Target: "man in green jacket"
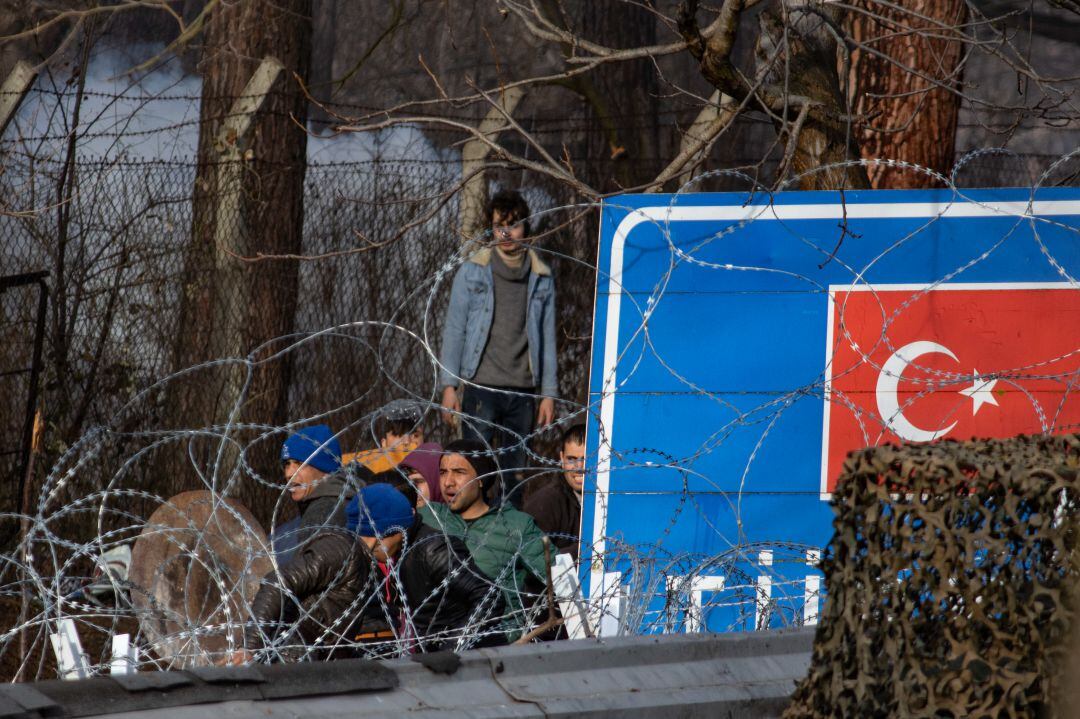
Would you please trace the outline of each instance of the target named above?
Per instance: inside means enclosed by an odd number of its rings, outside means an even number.
[[[484,499],[485,492],[498,478],[499,468],[483,443],[471,440],[458,440],[446,446],[440,462],[440,486],[445,504],[429,503],[418,510],[425,522],[434,528],[464,539],[476,565],[502,589],[506,600],[508,615],[504,625],[510,642],[514,640],[525,631],[525,607],[532,604],[531,597],[540,593],[546,584],[546,569],[543,546],[543,534],[530,516],[506,504],[496,508],[490,507]]]

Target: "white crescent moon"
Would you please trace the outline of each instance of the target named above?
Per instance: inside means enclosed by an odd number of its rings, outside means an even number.
[[[913,425],[903,414],[899,405],[897,393],[899,381],[907,366],[923,355],[937,353],[944,354],[957,361],[956,356],[948,349],[940,344],[930,341],[917,341],[906,345],[893,353],[883,365],[876,384],[876,400],[880,416],[890,430],[902,439],[913,442],[929,442],[945,435],[956,426],[956,421],[943,429],[936,431],[927,431]]]

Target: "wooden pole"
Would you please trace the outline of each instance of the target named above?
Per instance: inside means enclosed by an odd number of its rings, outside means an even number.
[[[232,106],[214,142],[214,146],[219,155],[216,175],[216,205],[214,213],[214,236],[216,275],[220,292],[214,306],[214,328],[219,334],[221,358],[242,357],[245,353],[243,328],[235,325],[235,318],[247,313],[240,310],[250,305],[248,274],[250,270],[239,258],[245,254],[247,232],[242,208],[243,176],[248,130],[272,87],[284,70],[283,63],[270,56],[264,58]],[[230,408],[229,423],[235,421],[239,412],[239,401],[249,373],[237,370],[229,373],[229,380],[222,391],[222,406]],[[230,471],[234,467],[237,451],[234,443],[225,437],[218,450],[214,478],[221,480],[224,469]]]
[[[37,71],[27,63],[20,60],[16,64],[0,88],[0,137],[3,134],[37,75]]]
[[[463,241],[472,240],[481,229],[481,217],[487,194],[486,174],[482,171],[484,163],[491,150],[490,145],[478,138],[473,138],[465,143],[462,149],[462,175],[464,182],[461,192],[459,211],[459,232]],[[478,127],[479,133],[490,140],[494,140],[507,126],[506,117],[513,113],[525,93],[522,87],[511,87],[500,94],[497,105],[493,105]]]

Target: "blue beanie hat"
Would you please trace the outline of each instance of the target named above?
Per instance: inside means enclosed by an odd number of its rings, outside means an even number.
[[[330,427],[324,424],[317,424],[300,429],[283,443],[281,453],[282,463],[292,460],[304,463],[326,473],[331,473],[341,468],[341,446]]]
[[[388,484],[380,483],[367,486],[351,499],[346,508],[346,527],[362,537],[381,537],[408,529],[414,521],[414,511],[408,499],[398,490]]]

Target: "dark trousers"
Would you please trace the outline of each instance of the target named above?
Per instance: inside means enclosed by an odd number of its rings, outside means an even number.
[[[496,454],[499,466],[502,471],[502,501],[508,501],[516,508],[520,509],[523,503],[523,471],[526,464],[526,456],[523,438],[532,432],[535,418],[535,399],[528,394],[531,390],[516,389],[502,390],[468,386],[463,390],[462,403],[463,421],[462,432],[463,438],[478,440],[502,449],[513,448]]]

